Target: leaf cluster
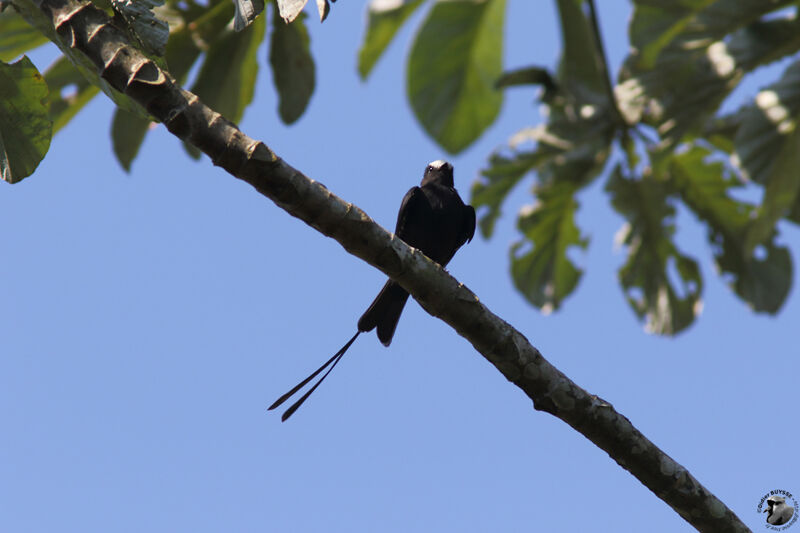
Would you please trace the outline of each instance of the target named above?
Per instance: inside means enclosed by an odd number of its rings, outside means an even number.
[[[703,278],[695,257],[676,246],[676,211],[687,210],[704,226],[717,269],[740,299],[759,312],[775,313],[781,308],[791,285],[792,266],[788,249],[779,243],[780,221],[800,223],[800,154],[797,128],[800,106],[800,23],[797,0],[635,0],[629,29],[630,53],[613,80],[607,65],[594,0],[556,0],[563,43],[556,71],[533,65],[504,72],[503,51],[506,0],[371,0],[367,7],[367,27],[358,57],[358,74],[365,80],[402,26],[421,8],[427,7],[411,43],[407,64],[407,92],[412,110],[424,130],[446,150],[454,154],[472,145],[497,118],[508,87],[538,85],[547,120],[511,134],[508,146],[492,154],[471,192],[483,236],[490,237],[509,193],[523,181],[529,182],[533,200],[518,210],[517,223],[520,238],[510,249],[511,272],[516,287],[532,305],[546,312],[558,309],[579,284],[583,272],[571,257],[588,246],[589,237],[576,221],[580,192],[600,178],[611,205],[626,221],[617,236],[627,255],[617,274],[626,299],[648,331],[671,335],[689,327],[702,309]],[[285,124],[298,120],[307,107],[315,87],[315,67],[303,10],[308,0],[208,0],[95,0],[144,52],[210,106],[236,123],[253,99],[258,70],[257,50],[267,34],[267,13],[271,19],[268,59],[278,96],[278,115]],[[2,179],[13,183],[30,174],[44,155],[52,135],[102,90],[118,104],[112,122],[113,147],[122,167],[129,169],[153,120],[103,80],[85,58],[63,45],[31,0],[12,0],[13,9],[0,11],[0,61],[10,61],[52,39],[64,53],[41,75],[26,59],[0,68],[0,138]],[[749,102],[733,112],[720,112],[727,97],[759,67],[782,59],[787,66],[779,78],[764,86]],[[329,0],[316,0],[321,20],[330,12]],[[738,188],[761,201],[745,201]],[[190,155],[199,156],[195,148],[185,145]]]
[[[238,122],[253,99],[258,71],[257,51],[267,34],[266,16],[255,17],[240,31],[235,31],[233,21],[237,7],[228,0],[212,0],[207,3],[192,0],[130,1],[115,0],[105,7],[119,28],[124,29],[134,43],[183,85],[189,83],[190,90],[231,121]],[[111,132],[115,155],[122,166],[129,170],[154,119],[99,77],[83,56],[61,45],[62,54],[43,74],[46,96],[42,102],[20,90],[27,81],[22,78],[12,81],[9,73],[3,80],[0,92],[21,94],[24,101],[21,106],[42,120],[48,119],[53,125],[41,134],[47,137],[47,145],[37,153],[13,150],[5,154],[4,165],[12,170],[2,176],[9,182],[19,181],[30,174],[44,155],[50,136],[58,131],[102,90],[114,100],[118,107],[113,116]],[[298,13],[291,24],[286,24],[280,15],[278,5],[273,3],[268,56],[278,96],[278,113],[283,123],[294,123],[308,106],[315,86],[315,65],[310,52],[310,38],[305,25],[305,15]],[[17,0],[0,14],[0,61],[7,62],[52,40],[58,44],[59,40],[29,0]],[[26,117],[8,114],[0,124],[0,133]],[[184,145],[191,156],[199,157],[199,151],[188,145]],[[0,64],[0,71],[14,73],[9,65]]]

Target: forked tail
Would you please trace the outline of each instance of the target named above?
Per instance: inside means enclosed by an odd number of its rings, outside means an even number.
[[[361,331],[357,331],[353,337],[332,357],[319,368],[289,391],[276,400],[267,410],[272,410],[278,407],[301,389],[330,365],[330,367],[324,375],[297,401],[288,408],[282,415],[281,420],[286,421],[306,400],[323,381],[338,363],[349,348],[357,338]]]

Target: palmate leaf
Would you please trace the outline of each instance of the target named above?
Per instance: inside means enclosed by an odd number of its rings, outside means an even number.
[[[10,183],[16,183],[31,174],[42,160],[49,147],[52,134],[52,121],[49,115],[48,94],[48,85],[28,57],[24,57],[11,65],[0,61],[0,179]]]
[[[667,146],[675,146],[685,134],[697,132],[747,73],[761,65],[800,50],[800,22],[794,17],[761,21],[757,18],[781,6],[786,2],[763,2],[759,1],[731,2],[725,0],[712,3],[706,2],[680,3],[638,2],[629,28],[633,51],[624,63],[616,93],[623,113],[630,124],[642,120],[656,127]]]
[[[727,175],[723,163],[707,161],[711,153],[706,147],[692,146],[670,159],[664,175],[669,185],[708,228],[709,241],[718,267],[730,281],[730,285],[739,297],[756,311],[775,313],[783,304],[791,288],[792,268],[790,256],[787,249],[774,244],[774,232],[766,237],[759,251],[747,246],[748,231],[752,226],[756,206],[732,198],[729,193],[732,189],[742,186],[739,182]]]
[[[741,112],[741,121],[734,141],[735,145],[734,160],[747,177],[765,186],[765,193],[756,218],[748,229],[746,248],[751,249],[773,235],[777,221],[788,214],[800,196],[800,136],[797,125],[800,118],[800,61],[796,61],[788,67],[779,81],[756,94],[755,103]]]
[[[648,70],[654,67],[659,56],[668,48],[692,47],[706,48],[726,35],[756,20],[763,15],[792,4],[793,0],[683,0],[679,2],[672,0],[634,0],[634,10],[629,30],[631,46],[635,49],[637,68]]]
[[[432,8],[414,40],[408,63],[408,95],[415,115],[426,131],[437,143],[450,153],[460,152],[478,138],[499,114],[503,95],[493,87],[502,70],[502,53],[505,0],[461,0],[457,1],[438,1]]]
[[[675,230],[673,218],[675,210],[668,202],[667,189],[650,174],[641,179],[632,179],[624,176],[621,166],[617,166],[612,173],[604,189],[611,194],[612,206],[628,220],[618,235],[619,239],[627,248],[627,260],[619,271],[619,278],[629,304],[639,318],[645,320],[645,330],[654,333],[668,335],[675,334],[690,326],[702,308],[701,296],[703,284],[697,263],[691,258],[681,253],[672,241]],[[678,286],[671,280],[670,271],[674,280],[678,282]]]
[[[412,13],[421,5],[423,0],[371,0],[368,5],[367,30],[358,56],[358,71],[361,78],[366,79],[372,69],[388,46],[399,29]]]
[[[499,80],[501,85],[507,86],[527,82],[541,83],[545,88],[543,99],[549,123],[520,131],[511,138],[511,155],[493,154],[490,164],[472,190],[472,202],[479,210],[481,232],[489,237],[500,214],[500,206],[512,188],[530,171],[536,171],[538,181],[533,190],[538,199],[533,207],[523,207],[518,218],[518,225],[523,238],[513,245],[511,253],[512,275],[516,286],[532,304],[547,312],[558,308],[566,297],[575,289],[582,273],[567,256],[567,250],[574,246],[585,248],[588,242],[575,225],[574,216],[578,204],[574,196],[602,171],[609,153],[611,142],[619,126],[608,94],[592,27],[578,0],[560,0],[558,4],[565,49],[554,81],[544,69],[534,68],[522,69],[508,74]]]
[[[297,120],[304,112],[314,91],[315,83],[315,65],[310,49],[310,39],[304,23],[304,16],[297,17],[291,24],[287,24],[278,16],[276,8],[276,14],[273,18],[273,28],[270,45],[269,59],[272,70],[273,78],[279,97],[279,114],[283,123],[290,124]]]
[[[511,247],[511,265],[512,277],[516,287],[530,303],[548,313],[559,308],[561,303],[575,288],[583,272],[574,266],[567,256],[568,248],[575,246],[585,249],[589,241],[582,236],[574,221],[578,204],[575,197],[578,187],[575,182],[559,181],[534,188],[538,203],[522,210],[518,222],[518,227],[525,239],[516,243]]]

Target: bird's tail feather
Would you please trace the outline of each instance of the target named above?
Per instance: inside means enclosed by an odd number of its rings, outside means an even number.
[[[403,291],[403,294],[396,298],[391,300],[388,305],[386,311],[380,319],[377,325],[377,334],[380,342],[386,346],[390,345],[393,336],[401,315],[409,296],[409,292]]]
[[[386,347],[390,344],[401,314],[409,295],[402,287],[389,279],[372,303],[359,320],[358,325],[359,331],[368,332],[377,326],[379,339]]]
[[[357,331],[353,337],[335,354],[319,368],[289,391],[276,400],[267,410],[272,410],[278,407],[301,389],[330,365],[327,371],[312,388],[307,391],[298,401],[291,405],[281,417],[281,421],[286,421],[306,400],[323,381],[338,363],[349,348],[357,338],[361,331]]]

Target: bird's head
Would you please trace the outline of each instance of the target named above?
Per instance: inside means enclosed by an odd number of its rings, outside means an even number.
[[[437,160],[428,164],[425,170],[424,176],[421,185],[432,184],[437,184],[452,187],[454,186],[453,167],[450,163],[442,160]]]

